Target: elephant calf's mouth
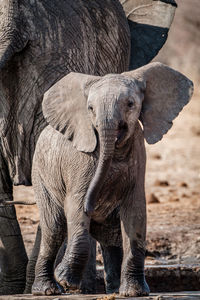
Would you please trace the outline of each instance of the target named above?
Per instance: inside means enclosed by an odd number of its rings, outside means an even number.
[[[122,142],[123,142],[124,138],[125,138],[128,131],[128,124],[126,122],[122,121],[120,121],[118,127],[116,140],[115,145],[116,143],[116,147],[119,147]]]

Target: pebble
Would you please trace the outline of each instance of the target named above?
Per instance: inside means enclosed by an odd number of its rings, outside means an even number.
[[[177,202],[181,200],[177,197],[172,197],[168,200],[171,202]]]
[[[166,186],[165,187],[170,185],[168,181],[166,180],[156,180],[154,184],[156,186],[164,186],[162,187]]]
[[[181,187],[183,187],[188,188],[188,184],[186,182],[182,182],[178,185]]]
[[[156,197],[154,193],[151,193],[151,194],[147,196],[147,203],[150,204],[156,203],[160,203],[160,202],[157,196]]]

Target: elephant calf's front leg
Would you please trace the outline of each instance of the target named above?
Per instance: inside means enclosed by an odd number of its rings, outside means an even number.
[[[82,279],[83,273],[89,258],[90,243],[89,236],[89,228],[90,220],[83,211],[81,205],[79,205],[79,201],[73,197],[67,199],[65,207],[67,223],[68,233],[68,244],[63,258],[60,264],[56,268],[54,274],[56,280],[66,291],[69,287],[75,289],[79,288],[80,283]]]
[[[144,271],[145,249],[146,222],[145,196],[140,195],[140,200],[134,199],[128,203],[124,203],[123,207],[121,209],[121,224],[123,240],[123,249],[124,251],[121,275],[120,294],[123,296],[144,296],[148,295],[150,291],[145,279]]]

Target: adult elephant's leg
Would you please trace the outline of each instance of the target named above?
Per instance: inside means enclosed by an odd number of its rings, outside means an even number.
[[[17,220],[16,213],[14,206],[5,206],[2,204],[0,204],[0,234],[1,242],[3,246],[3,250],[2,250],[5,254],[6,262],[0,268],[1,269],[0,276],[0,294],[12,294],[23,293],[25,287],[26,275],[26,268],[28,260],[20,228]],[[1,154],[0,155],[0,203],[4,200],[13,200],[12,189],[12,182],[9,176],[7,166]]]
[[[121,219],[121,225],[123,241],[123,259],[121,275],[120,295],[127,296],[144,296],[149,294],[149,288],[146,282],[144,272],[145,250],[146,228],[146,209],[144,189],[143,186],[136,182],[134,189],[127,192],[128,197],[122,201],[121,209],[120,213]]]
[[[39,224],[37,231],[36,237],[33,249],[30,257],[28,262],[26,274],[26,285],[25,289],[24,294],[30,294],[31,292],[32,287],[35,277],[35,267],[38,257],[40,248],[41,238],[41,229]]]
[[[120,219],[118,213],[118,209],[116,209],[106,220],[103,224],[97,223],[93,221],[91,223],[91,233],[94,238],[100,243],[104,262],[105,277],[106,285],[106,293],[112,293],[119,292],[120,281],[121,267],[123,255],[121,234]]]
[[[66,291],[69,287],[75,289],[79,288],[81,281],[83,277],[83,273],[86,267],[89,257],[90,248],[89,231],[90,220],[84,212],[82,208],[83,197],[81,197],[81,192],[76,191],[75,195],[67,196],[65,202],[65,211],[67,223],[68,237],[68,242],[66,250],[63,258],[60,264],[56,268],[54,274],[56,280]]]

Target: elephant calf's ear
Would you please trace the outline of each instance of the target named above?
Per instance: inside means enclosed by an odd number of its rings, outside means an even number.
[[[176,118],[184,106],[188,103],[192,96],[193,92],[193,83],[189,79],[179,72],[176,71],[167,66],[160,63],[152,63],[143,67],[131,72],[130,72],[124,74],[141,80],[146,83],[146,88],[144,96],[140,118],[144,128],[144,136],[146,140],[149,144],[153,144],[157,142],[162,139],[163,135],[168,132],[172,125],[172,121]]]
[[[92,76],[76,73],[70,73],[59,81],[54,85],[45,93],[42,106],[44,116],[49,124],[57,130],[66,136],[66,138],[72,141],[73,145],[77,150],[85,152],[92,152],[95,150],[97,141],[90,119],[87,112],[87,100],[85,94],[85,87],[91,84],[95,80],[99,77]]]

